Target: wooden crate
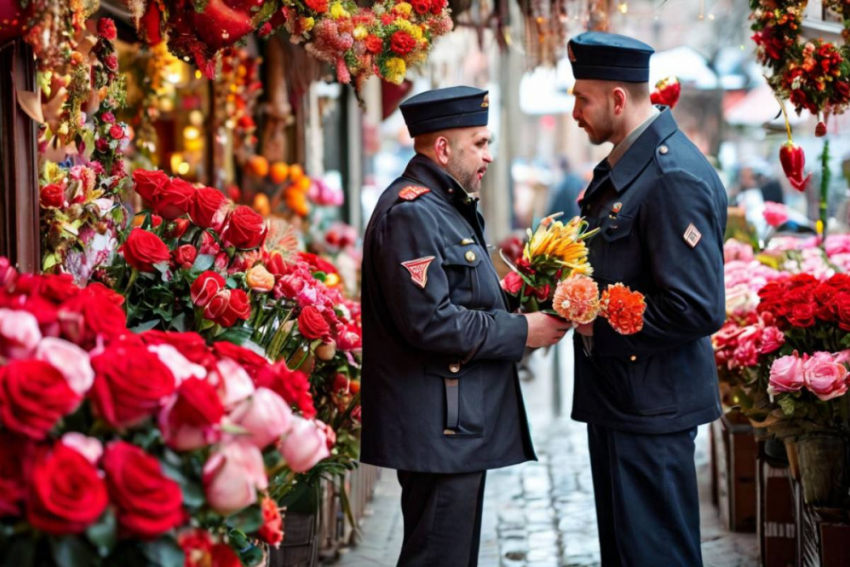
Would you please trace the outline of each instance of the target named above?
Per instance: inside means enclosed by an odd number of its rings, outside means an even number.
[[[847,567],[850,563],[850,511],[846,510],[818,508],[805,504],[802,486],[799,482],[794,482],[797,520],[797,567]]]
[[[752,428],[744,416],[738,412],[731,412],[722,417],[712,425],[716,441],[713,456],[717,473],[717,497],[719,514],[727,529],[731,531],[752,533],[756,531],[756,468],[757,446]]]
[[[760,546],[761,567],[794,567],[796,560],[796,504],[793,483],[787,466],[778,466],[763,454],[763,443],[760,443],[759,452],[757,483],[758,515],[757,530]]]

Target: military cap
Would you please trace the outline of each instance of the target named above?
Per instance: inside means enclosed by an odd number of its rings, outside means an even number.
[[[599,32],[585,32],[571,39],[568,44],[568,55],[572,65],[573,73],[576,79],[588,79],[642,83],[649,81],[649,60],[654,51],[652,47],[635,39],[621,35]]]
[[[411,137],[447,129],[484,126],[488,125],[488,112],[489,108],[488,91],[464,86],[459,86],[428,91],[414,96],[402,103],[400,108]]]

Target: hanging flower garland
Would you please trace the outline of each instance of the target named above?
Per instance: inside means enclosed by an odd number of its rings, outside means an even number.
[[[139,32],[151,45],[167,39],[171,51],[186,59],[193,58],[200,69],[210,78],[215,73],[215,57],[220,50],[234,44],[255,30],[263,38],[284,27],[293,43],[303,43],[311,55],[334,66],[339,82],[347,84],[353,82],[357,90],[369,76],[374,74],[394,84],[401,84],[409,68],[425,62],[433,39],[450,31],[452,27],[446,0],[381,0],[369,8],[361,8],[351,0],[222,0],[195,1],[188,0],[127,0],[135,15]]]

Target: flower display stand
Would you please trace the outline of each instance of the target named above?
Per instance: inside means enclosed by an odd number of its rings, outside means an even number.
[[[787,567],[795,564],[797,549],[796,506],[793,482],[788,465],[765,453],[765,441],[759,444],[757,487],[758,502],[757,513],[758,518],[757,529],[762,567]]]
[[[317,514],[303,514],[286,512],[283,517],[283,523],[284,539],[279,548],[270,550],[268,567],[314,567],[318,562],[318,548],[319,540],[318,535],[319,523]]]
[[[794,493],[796,504],[797,528],[797,556],[795,565],[799,567],[845,567],[850,564],[850,512],[844,509],[818,508],[805,503],[803,488],[799,482],[794,482]]]
[[[717,504],[721,519],[728,530],[738,532],[756,532],[756,468],[757,446],[752,427],[743,415],[736,411],[725,414],[712,424],[713,434],[715,441],[712,457],[716,471]]]

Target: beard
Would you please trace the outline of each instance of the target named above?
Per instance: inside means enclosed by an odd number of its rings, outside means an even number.
[[[593,121],[593,127],[589,130],[586,122],[579,125],[587,132],[590,142],[594,145],[600,145],[610,140],[614,133],[614,123],[610,114],[605,113],[600,115],[597,119]]]
[[[481,185],[481,181],[478,177],[478,169],[470,167],[464,164],[460,155],[456,156],[452,154],[446,167],[447,172],[455,178],[468,193],[476,193],[480,191]]]

